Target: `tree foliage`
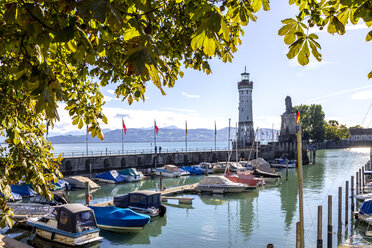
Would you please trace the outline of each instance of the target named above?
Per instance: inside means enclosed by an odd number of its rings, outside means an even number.
[[[300,114],[301,120],[301,126],[303,134],[303,138],[306,140],[311,140],[315,142],[322,141],[324,140],[325,130],[325,115],[321,105],[317,104],[316,104],[309,105],[304,105],[294,106],[294,110],[296,111],[298,110]]]
[[[325,123],[325,139],[328,140],[337,140],[344,139],[348,138],[349,134],[349,130],[346,125],[342,124],[340,125],[338,121],[334,120],[329,120],[328,123]]]
[[[322,56],[320,52],[321,46],[317,41],[318,37],[314,32],[325,29],[328,33],[342,35],[346,33],[345,25],[355,25],[359,22],[363,22],[370,28],[372,24],[372,2],[369,0],[289,0],[289,4],[297,6],[299,11],[295,18],[290,18],[282,20],[283,26],[278,32],[279,36],[284,36],[284,43],[289,46],[289,50],[286,56],[290,59],[297,57],[297,61],[302,65],[308,64],[311,55],[318,61],[322,61]],[[367,42],[372,40],[372,31],[368,31],[365,38]],[[372,78],[372,71],[368,74],[368,78]]]
[[[148,82],[152,82],[164,94],[163,87],[173,87],[177,79],[183,76],[180,65],[197,70],[201,70],[209,74],[211,70],[208,61],[213,57],[219,58],[224,62],[231,62],[243,35],[242,27],[257,19],[254,13],[261,9],[269,11],[269,0],[236,1],[228,0],[221,2],[216,0],[204,1],[179,0],[163,1],[137,0],[72,0],[68,1],[26,0],[3,0],[0,4],[0,134],[6,137],[7,147],[0,147],[0,192],[4,194],[0,199],[0,208],[3,209],[0,225],[11,224],[9,217],[10,212],[5,203],[10,197],[10,185],[22,181],[33,184],[35,190],[39,193],[50,196],[51,182],[62,176],[58,169],[60,159],[52,160],[51,145],[43,136],[46,132],[45,121],[52,125],[59,119],[57,108],[59,102],[64,102],[74,124],[80,128],[87,125],[92,136],[104,137],[98,121],[106,123],[108,119],[102,114],[103,98],[99,88],[110,83],[117,84],[116,95],[130,103],[143,99]]]

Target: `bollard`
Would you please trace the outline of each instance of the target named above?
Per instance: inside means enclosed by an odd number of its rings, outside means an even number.
[[[354,212],[354,176],[351,176],[351,215],[352,217],[352,213]]]
[[[363,194],[364,190],[362,187],[361,181],[362,177],[361,169],[359,169],[359,183],[358,181],[359,187],[358,192],[361,194]]]
[[[317,236],[317,248],[321,248],[323,247],[322,232],[322,207],[320,204],[318,207],[318,219]]]
[[[91,199],[92,201],[92,196],[90,194],[90,189],[89,182],[85,182],[85,197],[86,201],[85,205],[88,206],[89,206]]]
[[[328,195],[328,227],[327,244],[327,248],[332,248],[332,234],[333,230],[332,221],[332,195]]]
[[[359,187],[359,176],[357,171],[356,173],[356,179],[355,184],[356,182],[356,187],[355,192],[356,190],[356,195],[360,194],[359,193],[358,189]]]
[[[162,172],[160,172],[160,191],[164,190],[163,189],[162,182]]]
[[[362,182],[361,183],[362,193],[364,193],[365,180],[364,167],[363,165],[362,170],[361,178]]]
[[[347,180],[345,183],[345,230],[347,230],[348,224],[348,193],[349,183]]]
[[[341,217],[342,213],[342,187],[339,187],[338,194],[338,235],[339,237],[342,236],[342,221]]]

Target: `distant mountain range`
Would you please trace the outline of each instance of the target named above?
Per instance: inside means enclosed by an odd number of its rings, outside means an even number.
[[[154,139],[154,128],[131,128],[127,129],[127,133],[124,137],[125,142],[152,142]],[[159,128],[159,132],[156,137],[157,141],[172,142],[185,141],[185,129],[181,129],[174,126]],[[214,140],[215,129],[208,129],[202,128],[200,129],[188,129],[187,137],[188,141],[210,141]],[[122,140],[122,129],[118,129],[116,130],[104,131],[104,141],[100,141],[97,137],[93,138],[89,135],[88,138],[88,142],[120,143]],[[86,142],[86,135],[70,135],[62,135],[50,137],[47,139],[53,143],[81,143]],[[216,140],[228,140],[228,127],[227,127],[217,130]],[[266,135],[271,140],[272,133],[272,129],[259,129],[259,133],[265,138]],[[235,140],[236,127],[230,129],[230,138]],[[278,130],[273,130],[275,135]]]

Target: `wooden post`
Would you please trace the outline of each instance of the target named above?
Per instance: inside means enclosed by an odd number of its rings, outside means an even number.
[[[361,185],[362,191],[360,192],[364,193],[365,178],[364,170],[365,170],[363,165],[362,170],[361,178],[362,182]]]
[[[338,236],[341,236],[342,234],[342,221],[341,217],[342,213],[342,187],[339,187],[338,190]]]
[[[303,202],[303,173],[302,162],[303,164],[302,157],[302,140],[301,131],[300,129],[297,133],[297,161],[298,167],[297,172],[298,176],[299,194],[299,204],[300,234],[300,248],[304,248],[304,223]]]
[[[90,191],[89,182],[85,182],[85,198],[86,202],[85,205],[88,206],[89,206],[90,200]]]
[[[316,151],[314,148],[313,153],[313,164],[317,163],[316,162]]]
[[[356,172],[356,195],[360,194],[359,193],[359,175],[358,174],[360,173]]]
[[[348,228],[348,196],[349,190],[348,192],[349,185],[349,181],[346,181],[345,184],[345,230],[348,230],[347,226]]]
[[[351,176],[351,215],[352,217],[352,213],[354,212],[354,176]]]
[[[288,159],[286,159],[286,181],[288,181]]]
[[[301,238],[300,231],[301,227],[300,222],[297,222],[296,225],[296,248],[301,248]]]
[[[162,173],[160,170],[160,184],[159,187],[161,192],[163,190],[163,186],[162,183],[163,185],[162,180]]]
[[[208,175],[209,171],[208,173],[209,167],[209,166],[207,163],[205,166],[205,173],[207,177]]]
[[[318,207],[318,219],[317,236],[317,248],[321,248],[323,247],[322,232],[322,207],[320,204]]]
[[[332,195],[328,195],[328,227],[327,244],[327,248],[332,248],[332,234],[333,230],[332,221]]]
[[[358,192],[361,194],[363,194],[364,189],[362,187],[361,180],[362,182],[361,177],[362,179],[361,169],[359,169],[359,183],[358,181],[359,187]]]

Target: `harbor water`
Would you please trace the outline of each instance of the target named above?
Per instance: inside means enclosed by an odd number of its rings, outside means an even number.
[[[166,217],[157,217],[141,231],[136,233],[116,233],[101,231],[101,236],[105,239],[93,247],[173,247],[265,247],[270,243],[277,247],[295,247],[296,229],[296,223],[298,219],[298,188],[297,169],[289,169],[288,181],[285,180],[285,170],[281,171],[282,179],[270,182],[264,187],[242,193],[219,195],[201,195],[185,194],[181,196],[194,198],[192,205],[179,205],[177,200],[168,200]],[[305,165],[303,170],[304,184],[304,193],[305,239],[306,247],[316,247],[317,236],[317,205],[323,205],[323,247],[326,247],[327,200],[329,195],[333,195],[333,206],[332,217],[334,234],[333,239],[333,247],[337,247],[337,201],[338,187],[343,186],[343,207],[344,205],[344,186],[346,181],[369,160],[369,148],[355,148],[340,150],[317,150],[317,159],[315,165]],[[92,192],[94,202],[101,202],[112,200],[112,195],[119,195],[139,189],[156,189],[160,179],[156,178],[140,182],[115,185],[103,185],[101,189]],[[189,176],[163,180],[163,185],[168,188],[199,182],[203,176]],[[343,239],[351,234],[364,235],[366,225],[352,224],[350,212],[350,223],[348,227],[342,229]],[[68,198],[73,202],[84,203],[84,190],[67,192]],[[25,242],[30,243],[33,237],[30,232],[18,238]],[[44,242],[37,239],[32,242]],[[344,212],[342,219],[344,224]]]

